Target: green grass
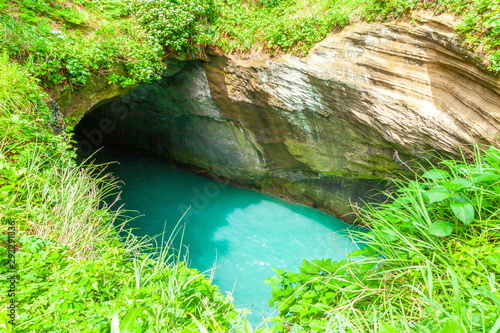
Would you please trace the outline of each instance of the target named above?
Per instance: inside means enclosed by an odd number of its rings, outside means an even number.
[[[6,50],[11,58],[23,64],[31,74],[39,79],[42,86],[48,88],[62,84],[68,84],[76,88],[86,84],[91,76],[103,76],[112,82],[117,82],[127,87],[157,77],[165,68],[162,58],[164,54],[161,46],[150,42],[147,37],[148,35],[131,12],[128,2],[107,0],[93,1],[71,1],[20,0],[6,2],[10,5],[0,13],[0,47]]]

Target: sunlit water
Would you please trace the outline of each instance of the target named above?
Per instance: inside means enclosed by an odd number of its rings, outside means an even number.
[[[357,247],[346,234],[347,224],[317,210],[288,202],[254,191],[229,186],[186,171],[169,167],[164,161],[143,155],[106,150],[99,154],[99,161],[120,161],[108,168],[123,182],[121,199],[126,209],[139,211],[143,215],[129,223],[129,227],[135,228],[135,235],[159,235],[166,227],[167,235],[171,233],[180,220],[184,229],[182,243],[189,253],[189,266],[213,276],[213,282],[226,294],[232,295],[237,306],[251,309],[250,321],[256,326],[263,318],[275,314],[268,304],[271,288],[262,281],[274,274],[271,268],[296,270],[304,259],[332,258],[339,261]],[[178,236],[176,247],[180,240]]]

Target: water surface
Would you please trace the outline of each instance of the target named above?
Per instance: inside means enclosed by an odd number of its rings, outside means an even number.
[[[196,174],[170,167],[165,161],[139,154],[106,149],[99,154],[99,161],[119,161],[108,168],[123,182],[121,198],[127,209],[139,211],[142,215],[128,224],[137,236],[158,235],[166,228],[167,234],[171,233],[179,221],[184,230],[182,242],[183,248],[189,252],[188,265],[213,277],[213,281],[223,292],[232,296],[237,306],[249,308],[253,311],[249,318],[253,324],[259,323],[262,318],[273,314],[273,310],[268,305],[271,288],[262,281],[274,275],[271,268],[295,270],[306,259],[332,258],[340,261],[351,251],[357,247],[345,233],[349,226],[341,221],[314,209],[284,201],[264,194],[219,183]],[[176,247],[181,241],[179,236],[176,240]]]

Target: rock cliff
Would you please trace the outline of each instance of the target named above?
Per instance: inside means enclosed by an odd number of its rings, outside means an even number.
[[[213,54],[208,62],[186,62],[176,64],[184,69],[153,84],[142,84],[125,96],[99,108],[87,116],[79,126],[81,130],[96,127],[104,117],[113,125],[113,133],[105,136],[110,142],[130,144],[206,170],[235,182],[267,191],[318,207],[337,216],[349,213],[348,203],[365,198],[370,189],[380,186],[379,180],[392,174],[406,173],[432,149],[448,156],[457,156],[459,147],[467,151],[471,142],[500,145],[500,77],[486,72],[471,53],[466,50],[453,30],[454,18],[446,15],[434,16],[424,13],[414,13],[413,20],[381,24],[358,23],[331,35],[315,46],[307,57],[299,58],[288,55],[273,58],[255,55],[242,58]]]

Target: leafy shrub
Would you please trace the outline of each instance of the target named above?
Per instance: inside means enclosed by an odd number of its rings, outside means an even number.
[[[202,46],[208,38],[205,31],[208,23],[212,20],[214,15],[211,0],[193,0],[180,2],[174,1],[157,0],[149,1],[137,0],[133,2],[133,9],[136,13],[139,23],[145,27],[149,34],[149,42],[154,45],[160,45],[166,47],[168,51],[185,52],[191,55],[200,52]]]
[[[40,0],[29,5],[10,8],[12,15],[0,14],[2,38],[0,40],[0,46],[8,51],[10,56],[26,66],[30,72],[40,79],[42,86],[47,88],[66,83],[77,86],[85,85],[92,75],[110,75],[110,82],[117,82],[125,86],[132,85],[159,77],[165,66],[162,61],[163,49],[159,46],[155,47],[142,41],[147,35],[131,16],[130,8],[126,3],[109,0],[90,3],[87,7],[79,6],[86,10],[77,10],[72,7],[47,7],[48,2]],[[92,10],[105,12],[100,15],[101,21],[97,29],[93,30],[95,23],[91,26],[87,25]],[[51,28],[55,22],[64,24],[58,29]],[[78,31],[85,31],[85,39],[79,35]],[[117,68],[125,68],[125,72],[114,70]],[[79,26],[76,31],[74,26]]]
[[[279,274],[265,281],[272,286],[272,296],[269,303],[272,307],[276,302],[279,315],[279,319],[275,328],[279,331],[287,331],[293,328],[306,332],[323,332],[330,326],[329,319],[329,312],[336,306],[335,302],[340,292],[348,300],[354,300],[362,296],[366,289],[378,288],[379,283],[374,279],[370,279],[366,272],[372,269],[377,265],[377,261],[354,262],[342,261],[333,263],[331,259],[305,261],[299,268],[299,273],[284,270],[272,269]]]
[[[63,247],[52,241],[24,234],[18,240],[19,249],[16,256],[18,267],[23,273],[18,275],[19,279],[16,287],[19,317],[15,332],[98,332],[110,330],[112,322],[121,323],[122,330],[126,326],[135,331],[161,331],[178,332],[193,331],[196,325],[189,313],[211,330],[228,331],[230,322],[237,318],[232,306],[205,277],[195,270],[188,268],[181,263],[168,265],[146,256],[131,259],[127,253],[119,244],[109,248],[103,256],[77,261],[71,258],[71,249]],[[2,265],[2,289],[7,288],[5,283],[9,274]],[[0,262],[7,263],[7,251],[0,251]],[[5,244],[7,236],[1,235],[0,244]]]
[[[263,5],[267,7],[274,7],[279,5],[287,1],[288,0],[259,0],[259,2]]]
[[[500,212],[500,150],[492,146],[487,151],[476,150],[473,162],[442,160],[438,166],[424,172],[414,180],[396,181],[397,191],[387,195],[390,200],[381,204],[368,204],[361,214],[361,218],[371,230],[367,233],[353,235],[365,244],[364,248],[351,254],[356,260],[333,262],[327,259],[304,262],[298,273],[275,270],[279,275],[267,280],[273,287],[271,303],[277,303],[279,314],[277,327],[282,331],[292,330],[318,332],[492,332],[499,326],[500,308],[499,276],[500,272],[499,230]]]

